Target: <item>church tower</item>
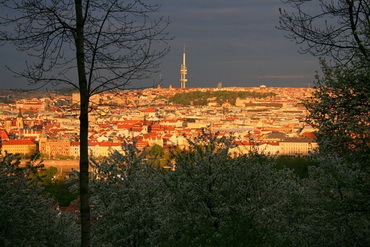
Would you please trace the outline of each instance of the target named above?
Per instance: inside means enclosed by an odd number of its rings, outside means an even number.
[[[184,50],[182,56],[182,63],[180,69],[180,87],[184,89],[185,87],[186,89],[187,77],[186,79],[187,74],[186,59],[185,47],[184,45]]]
[[[24,122],[23,117],[22,115],[21,110],[19,107],[19,112],[16,119],[16,126],[18,130],[23,130],[24,128]]]

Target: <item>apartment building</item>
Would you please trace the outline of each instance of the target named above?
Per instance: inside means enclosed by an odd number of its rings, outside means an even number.
[[[311,152],[315,151],[315,150],[318,146],[318,144],[311,139],[307,138],[287,138],[279,142],[280,150],[279,154],[282,155],[307,155]]]
[[[48,139],[44,137],[41,137],[39,143],[39,148],[40,154],[45,155],[49,158],[54,158],[62,156],[70,156],[70,141],[67,139]]]
[[[12,140],[7,140],[2,142],[2,146],[1,151],[2,155],[8,154],[13,153],[11,154],[16,154],[29,155],[36,151],[36,144],[31,140],[26,140],[10,139]]]

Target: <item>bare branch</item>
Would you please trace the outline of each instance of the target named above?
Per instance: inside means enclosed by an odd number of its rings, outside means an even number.
[[[370,17],[369,0],[352,0],[322,1],[314,2],[306,0],[297,1],[295,0],[287,0],[283,3],[289,4],[292,7],[293,11],[284,10],[280,9],[280,22],[277,28],[288,32],[287,37],[296,43],[299,44],[303,53],[309,53],[313,55],[322,56],[326,55],[330,56],[338,62],[347,63],[357,56],[362,56],[365,60],[370,61],[370,49],[369,45],[370,31]]]

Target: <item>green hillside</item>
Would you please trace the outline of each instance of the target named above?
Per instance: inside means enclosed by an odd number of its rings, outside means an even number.
[[[218,104],[222,104],[228,101],[231,105],[235,105],[236,99],[238,98],[242,99],[251,98],[263,98],[275,96],[277,94],[270,92],[266,92],[264,93],[252,91],[228,91],[222,90],[224,91],[204,91],[206,92],[198,91],[190,92],[178,93],[169,99],[169,102],[182,105],[196,105],[200,106],[207,105],[208,101],[214,98],[214,99]]]

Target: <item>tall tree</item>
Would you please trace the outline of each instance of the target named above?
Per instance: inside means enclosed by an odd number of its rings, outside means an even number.
[[[310,53],[319,56],[327,55],[339,63],[345,63],[357,57],[361,57],[369,62],[370,60],[370,0],[341,0],[335,1],[321,0],[317,1],[305,0],[281,0],[285,3],[290,6],[289,10],[280,9],[280,20],[278,28],[288,32],[287,37],[291,39],[301,46],[301,51]]]
[[[317,138],[322,149],[331,152],[336,152],[367,160],[370,154],[370,135],[369,131],[370,99],[369,77],[370,61],[370,0],[343,0],[333,1],[321,0],[317,1],[301,0],[282,0],[292,7],[288,10],[280,10],[280,24],[278,28],[288,32],[288,37],[301,46],[302,52],[307,52],[319,56],[326,56],[331,62],[322,59],[323,76],[317,76],[316,87],[313,97],[306,104],[310,112],[308,121],[319,129]]]
[[[308,122],[317,129],[317,139],[320,145],[320,149],[323,151],[339,153],[352,159],[358,159],[367,162],[370,157],[370,63],[366,67],[364,62],[361,66],[355,65],[349,66],[331,67],[323,62],[323,77],[318,77],[316,82],[317,88],[313,93],[313,97],[307,100],[305,104],[309,111]]]
[[[46,1],[36,0],[1,0],[1,7],[7,9],[1,17],[0,24],[3,28],[0,34],[0,40],[5,43],[12,43],[18,50],[26,52],[31,58],[24,71],[15,73],[28,79],[29,83],[42,86],[48,84],[57,85],[63,83],[79,90],[80,100],[80,186],[82,246],[90,246],[90,217],[88,172],[89,168],[88,149],[88,114],[90,107],[90,99],[92,95],[115,89],[124,89],[132,80],[148,78],[158,67],[159,61],[168,51],[166,28],[169,22],[157,13],[161,6],[155,1],[129,0],[50,0]]]

